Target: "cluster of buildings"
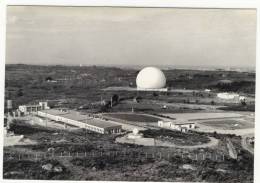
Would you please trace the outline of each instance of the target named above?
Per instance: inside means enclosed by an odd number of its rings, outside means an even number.
[[[17,117],[23,116],[26,115],[33,114],[43,118],[47,120],[47,119],[51,120],[55,122],[64,124],[65,127],[69,126],[75,126],[81,128],[87,129],[87,130],[103,134],[107,134],[120,133],[122,128],[122,126],[111,121],[105,120],[95,116],[86,115],[79,112],[73,110],[61,109],[50,109],[47,102],[40,102],[37,104],[20,105],[17,110],[13,110],[12,107],[12,102],[13,101],[9,100],[7,102],[8,116]]]
[[[17,112],[19,112],[18,116],[23,115],[33,114],[45,119],[48,119],[60,123],[64,124],[64,126],[69,125],[87,129],[88,130],[103,134],[120,133],[123,126],[119,123],[102,119],[103,118],[82,114],[79,112],[71,110],[57,109],[50,109],[47,102],[39,102],[38,104],[32,105],[23,105],[19,106]],[[139,72],[136,79],[137,90],[142,91],[152,91],[167,92],[169,88],[165,87],[166,85],[166,78],[163,72],[159,69],[155,67],[146,67]],[[178,130],[182,132],[186,132],[190,129],[196,128],[194,123],[184,123],[172,121],[158,121],[158,126],[162,128],[166,128],[176,130]],[[8,103],[7,102],[8,110],[12,104]],[[47,82],[54,82],[50,78]],[[111,106],[112,108],[113,101],[111,97]],[[153,77],[151,80],[151,75]]]
[[[87,130],[95,132],[102,134],[108,134],[121,133],[122,129],[122,125],[119,123],[111,120],[103,119],[99,116],[84,114],[74,110],[60,109],[50,109],[47,102],[40,102],[37,104],[20,105],[16,111],[13,111],[13,117],[17,117],[25,115],[32,114],[36,115],[41,118],[55,122],[63,124],[65,128],[68,126],[73,126],[86,129]],[[195,123],[191,122],[186,122],[171,120],[164,121],[163,119],[158,122],[158,127],[163,128],[175,130],[183,132],[187,132],[191,129],[195,129]],[[8,108],[12,109],[10,100],[8,103]]]

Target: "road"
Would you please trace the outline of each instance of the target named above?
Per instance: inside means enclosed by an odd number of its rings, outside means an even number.
[[[155,141],[154,138],[144,138],[128,139],[127,136],[122,136],[124,137],[120,137],[116,138],[116,142],[122,143],[126,143],[142,145],[147,146],[155,146],[156,143],[156,146],[173,147],[177,148],[190,149],[203,148],[214,147],[218,145],[219,141],[218,139],[212,137],[208,137],[210,138],[210,142],[203,144],[195,145],[191,146],[181,145],[177,145],[173,143],[169,142],[165,142],[158,140]]]

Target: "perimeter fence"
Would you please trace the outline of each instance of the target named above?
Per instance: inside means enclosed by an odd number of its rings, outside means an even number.
[[[182,153],[156,152],[137,152],[117,151],[113,151],[105,152],[99,151],[101,152],[65,152],[55,153],[57,152],[49,153],[50,152],[42,153],[35,153],[37,152],[29,153],[4,153],[4,159],[7,160],[40,160],[45,159],[66,158],[70,159],[79,158],[86,158],[86,159],[90,158],[95,159],[100,158],[100,159],[104,158],[111,159],[142,159],[165,160],[170,160],[173,158],[189,159],[195,161],[202,161],[208,159],[212,161],[221,162],[225,161],[225,159],[230,158],[223,154],[211,153],[207,152],[191,153]]]

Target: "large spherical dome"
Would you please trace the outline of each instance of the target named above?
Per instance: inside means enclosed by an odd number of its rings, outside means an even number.
[[[166,78],[163,72],[159,69],[155,67],[146,67],[139,72],[137,76],[136,81],[137,88],[144,89],[159,89],[165,87],[166,83]]]

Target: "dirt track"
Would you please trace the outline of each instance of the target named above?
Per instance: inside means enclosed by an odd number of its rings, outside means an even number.
[[[184,148],[189,149],[200,148],[204,148],[213,147],[217,146],[219,141],[216,139],[212,137],[208,137],[210,138],[210,142],[204,144],[189,146],[185,146],[177,145],[173,143],[160,141],[161,140],[156,140],[153,138],[145,138],[129,139],[125,136],[119,138],[118,139],[117,137],[116,142],[122,143],[126,143],[142,145],[147,146],[162,146],[167,147]]]

